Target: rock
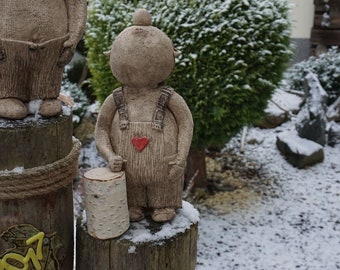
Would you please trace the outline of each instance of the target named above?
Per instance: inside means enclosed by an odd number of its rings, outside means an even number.
[[[335,102],[328,107],[326,115],[327,120],[330,121],[340,122],[340,97],[338,97]]]
[[[294,166],[300,169],[319,162],[322,162],[324,158],[324,154],[323,147],[319,144],[309,140],[299,137],[296,133],[290,132],[283,132],[278,135],[277,138],[276,144],[282,155],[285,156],[287,161]]]
[[[326,108],[326,104],[328,96],[327,92],[323,89],[317,77],[314,73],[310,72],[305,76],[304,86],[304,90],[306,98],[306,103],[308,103],[308,107],[311,113],[315,115],[319,113],[321,109],[323,112]]]
[[[4,99],[0,99],[0,117],[11,119],[21,119],[26,117],[27,115],[27,109],[23,102],[18,99],[12,98],[6,98]]]
[[[267,110],[265,111],[266,113],[265,117],[259,122],[257,124],[258,127],[266,129],[270,128],[274,128],[281,125],[282,124],[288,120],[288,116],[286,112],[280,109],[276,109],[275,111],[273,110]]]
[[[251,129],[248,131],[247,138],[247,143],[250,144],[262,144],[263,140],[264,142],[264,137],[263,133],[255,129]]]
[[[328,132],[328,145],[331,146],[335,146],[335,145],[340,143],[340,125],[334,122],[333,121],[330,125]]]
[[[299,111],[302,102],[302,98],[294,94],[289,93],[280,89],[277,89],[267,107],[265,110],[266,115],[257,125],[258,127],[263,128],[274,128],[282,124],[288,120],[290,113],[295,114]]]
[[[305,104],[303,108],[299,113],[296,128],[300,137],[313,141],[320,144],[324,146],[326,142],[326,119],[325,114],[326,108],[327,94],[320,84],[315,74],[311,73],[306,74],[305,81],[305,88],[306,100]]]
[[[326,144],[326,121],[324,115],[318,115],[313,119],[310,118],[308,112],[304,111],[299,115],[298,119],[296,126],[296,130],[298,131],[298,135],[303,138],[313,141],[323,146]],[[301,116],[304,114],[304,117]]]

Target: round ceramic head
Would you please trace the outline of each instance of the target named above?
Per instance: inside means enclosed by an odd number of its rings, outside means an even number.
[[[171,41],[166,34],[155,27],[151,26],[151,16],[147,10],[143,9],[138,9],[134,15],[133,21],[134,25],[127,28],[119,34],[113,43],[110,53],[110,64],[112,72],[116,79],[124,85],[132,87],[155,87],[166,79],[171,73],[174,67],[174,49]]]

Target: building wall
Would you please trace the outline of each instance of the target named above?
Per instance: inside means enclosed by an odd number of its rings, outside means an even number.
[[[311,30],[313,26],[314,12],[314,0],[288,0],[293,5],[291,17],[292,23],[292,41],[295,45],[295,54],[291,62],[294,63],[307,59],[310,55],[311,50],[310,49],[311,45],[310,40]]]
[[[310,37],[311,30],[313,25],[314,11],[314,7],[313,0],[289,0],[290,3],[293,4],[292,17],[292,21],[293,25],[292,26],[292,38],[301,38],[305,39],[305,38],[309,39]]]

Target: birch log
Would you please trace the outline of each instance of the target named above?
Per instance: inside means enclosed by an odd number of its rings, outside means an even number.
[[[85,205],[87,220],[88,233],[92,236],[99,239],[105,239],[114,238],[123,234],[129,227],[129,215],[127,203],[127,199],[125,173],[121,172],[116,173],[111,171],[109,168],[96,168],[89,171],[84,174],[85,198]]]

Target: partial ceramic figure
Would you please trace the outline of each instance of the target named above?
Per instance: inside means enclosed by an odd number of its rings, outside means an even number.
[[[176,208],[180,208],[182,204],[182,197],[184,170],[193,132],[193,121],[190,111],[182,97],[171,88],[162,83],[172,72],[178,51],[174,51],[171,40],[161,31],[151,25],[151,16],[145,9],[138,9],[134,16],[134,26],[129,27],[119,34],[113,44],[110,53],[110,65],[114,76],[122,83],[122,87],[115,89],[103,104],[99,114],[95,132],[96,144],[99,152],[108,162],[110,168],[114,171],[126,170],[127,190],[130,221],[137,221],[143,219],[146,209],[153,208],[152,219],[158,222],[164,222],[174,218]]]
[[[61,110],[61,103],[58,99],[64,66],[71,60],[74,50],[84,31],[86,20],[86,0],[0,0],[0,108],[0,117],[15,119],[24,118],[28,112],[24,103],[41,98],[40,114],[47,117],[58,114]]]

